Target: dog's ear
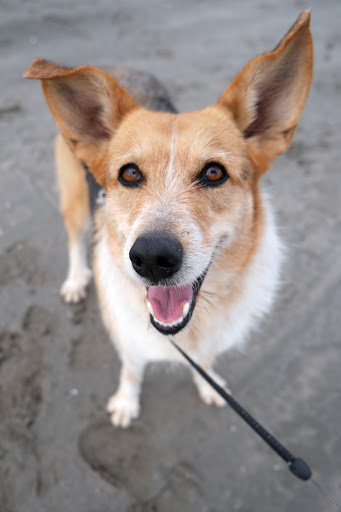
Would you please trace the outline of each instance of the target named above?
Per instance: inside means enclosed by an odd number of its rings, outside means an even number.
[[[104,71],[90,66],[82,66],[71,69],[57,65],[44,59],[36,59],[23,73],[23,78],[40,79],[47,103],[61,131],[69,145],[78,158],[87,164],[99,183],[103,185],[103,166],[100,160],[105,153],[105,146],[112,137],[119,124],[127,113],[138,107],[137,103],[127,91],[119,85],[117,81]]]
[[[286,151],[294,134],[300,115],[306,101],[312,80],[313,66],[313,46],[310,28],[310,11],[306,10],[301,13],[293,26],[273,51],[258,57],[248,63],[245,68],[241,71],[219,99],[217,104],[229,109],[238,127],[246,140],[249,154],[260,175],[266,171],[275,158]]]

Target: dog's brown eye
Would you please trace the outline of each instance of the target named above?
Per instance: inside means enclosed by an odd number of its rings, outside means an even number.
[[[134,168],[130,167],[130,168],[124,170],[124,171],[121,176],[125,181],[130,182],[134,182],[138,180],[140,174],[138,170]]]
[[[211,187],[218,186],[225,182],[228,177],[226,170],[223,165],[212,162],[207,164],[202,170],[197,177],[197,180],[202,187]]]
[[[223,175],[223,172],[221,168],[216,166],[210,166],[205,172],[205,174],[206,178],[210,181],[215,182],[221,179]]]
[[[136,187],[140,185],[143,180],[143,176],[141,172],[138,167],[134,164],[127,164],[120,169],[118,178],[121,184],[128,187]]]

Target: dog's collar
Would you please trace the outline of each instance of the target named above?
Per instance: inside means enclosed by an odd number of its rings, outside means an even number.
[[[82,165],[85,171],[89,194],[89,204],[92,217],[97,209],[100,205],[102,205],[104,201],[105,193],[104,189],[99,185],[94,176],[90,171],[88,166],[82,161]]]

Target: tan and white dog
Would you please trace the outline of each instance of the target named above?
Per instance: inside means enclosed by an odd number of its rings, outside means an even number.
[[[139,413],[139,398],[144,369],[148,361],[179,360],[178,354],[165,335],[174,335],[178,344],[221,383],[212,366],[217,355],[243,341],[250,330],[271,306],[278,283],[281,249],[270,204],[259,185],[260,178],[276,157],[286,151],[292,139],[311,84],[313,67],[313,53],[309,11],[304,11],[275,49],[250,61],[214,105],[196,112],[176,114],[161,86],[150,75],[139,92],[134,79],[121,72],[124,81],[128,82],[129,93],[107,72],[91,66],[66,68],[42,59],[35,60],[24,73],[24,77],[40,79],[47,103],[60,129],[56,145],[56,157],[61,193],[61,205],[69,240],[70,272],[60,291],[67,302],[75,302],[83,298],[92,273],[87,264],[84,237],[89,220],[88,188],[82,163],[87,165],[97,182],[105,189],[105,199],[95,216],[94,274],[104,323],[122,361],[119,388],[106,405],[114,425],[126,428]],[[194,375],[194,380],[202,399],[208,404],[224,405],[221,399],[201,378]]]

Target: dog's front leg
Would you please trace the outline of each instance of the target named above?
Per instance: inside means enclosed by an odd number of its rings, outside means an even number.
[[[87,263],[87,250],[85,238],[90,222],[90,216],[88,198],[88,190],[83,167],[73,154],[67,145],[63,137],[59,134],[57,137],[55,146],[57,170],[59,181],[61,207],[68,236],[69,256],[69,268],[67,277],[61,288],[60,292],[65,301],[69,303],[76,303],[85,298],[86,294],[86,288],[92,277],[92,273]]]
[[[109,400],[107,404],[107,411],[110,415],[112,424],[117,427],[125,428],[129,426],[132,420],[138,417],[140,409],[140,394],[144,371],[144,362],[136,362],[131,360],[123,359],[118,390],[116,392]]]

